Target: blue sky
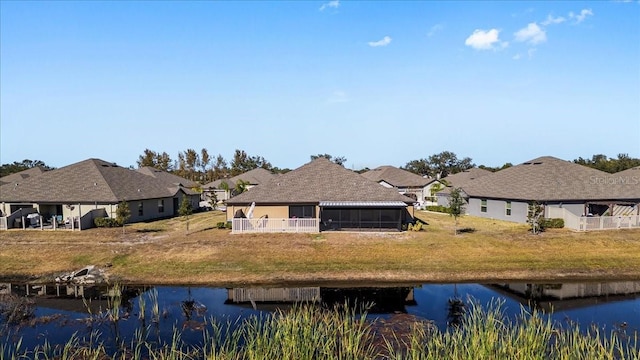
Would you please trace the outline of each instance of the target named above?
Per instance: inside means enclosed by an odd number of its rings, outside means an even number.
[[[99,158],[126,166],[133,165],[145,149],[168,153],[174,160],[182,150],[207,148],[210,154],[231,158],[235,148],[267,158],[274,166],[295,168],[309,161],[309,155],[323,153],[347,157],[347,167],[358,168],[402,164],[446,150],[488,166],[499,166],[507,162],[518,163],[549,154],[567,160],[599,154],[615,157],[619,152],[640,158],[640,1],[551,2],[411,1],[333,1],[198,1],[124,2],[0,1],[0,163],[38,159],[56,168],[89,158]]]

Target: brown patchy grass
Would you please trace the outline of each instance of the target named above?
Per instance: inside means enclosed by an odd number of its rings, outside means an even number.
[[[422,232],[382,233],[263,234],[231,235],[229,230],[217,230],[214,224],[224,220],[224,213],[213,211],[190,216],[188,236],[184,221],[177,218],[127,226],[124,235],[121,229],[92,229],[79,232],[62,231],[12,230],[0,233],[0,275],[5,278],[24,278],[50,280],[52,276],[91,264],[100,265],[111,264],[110,273],[124,282],[133,283],[216,285],[340,282],[476,282],[502,280],[557,280],[640,279],[640,230],[627,230],[580,233],[562,229],[551,230],[539,235],[529,235],[526,225],[466,216],[460,220],[459,228],[469,228],[475,231],[453,236],[453,219],[447,215],[434,213],[418,213],[419,217],[428,223]]]

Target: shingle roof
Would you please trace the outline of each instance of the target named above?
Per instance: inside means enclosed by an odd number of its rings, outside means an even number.
[[[0,178],[0,185],[4,184],[20,182],[29,177],[36,176],[41,174],[46,171],[40,166],[35,167],[31,168],[15,173]]]
[[[170,184],[181,185],[185,187],[192,188],[198,187],[199,185],[197,182],[189,180],[174,174],[161,170],[151,167],[144,167],[136,170],[142,173],[159,179],[165,182]]]
[[[257,168],[244,173],[228,179],[219,179],[204,185],[203,188],[213,188],[215,189],[220,188],[221,183],[224,181],[229,185],[229,189],[235,187],[236,183],[241,179],[246,182],[249,182],[250,185],[259,185],[267,182],[277,176],[279,176],[263,168]]]
[[[77,203],[90,202],[113,203],[125,200],[133,200],[172,197],[181,189],[173,184],[168,184],[160,179],[98,159],[89,159],[57,169],[45,172],[40,175],[28,178],[17,184],[13,183],[0,186],[0,201],[13,202],[46,202]]]
[[[383,181],[396,187],[423,187],[436,180],[424,177],[421,176],[402,169],[397,168],[393,166],[381,166],[361,174],[370,180],[377,182]]]
[[[630,181],[635,181],[640,182],[640,166],[636,167],[630,168],[629,169],[621,171],[612,175],[622,177],[628,177]]]
[[[612,175],[601,171],[552,157],[547,156],[534,159],[515,166],[501,170],[495,173],[483,176],[467,183],[462,186],[463,190],[471,197],[480,197],[534,201],[609,200],[640,199],[640,183],[632,184],[621,184],[615,182]]]
[[[354,172],[323,158],[318,158],[294,170],[279,176],[266,183],[256,187],[229,200],[227,204],[247,204],[252,202],[261,203],[318,203],[322,201],[398,201],[408,204],[412,204],[414,200],[398,193],[395,189],[385,187]]]
[[[448,175],[448,176],[441,179],[446,182],[448,186],[455,187],[460,187],[468,182],[493,173],[489,170],[477,168],[473,168],[466,170],[453,174]]]

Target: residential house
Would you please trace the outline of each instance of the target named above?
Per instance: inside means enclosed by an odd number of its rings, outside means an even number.
[[[225,202],[235,195],[235,189],[238,182],[243,181],[246,190],[250,189],[258,185],[265,183],[278,176],[270,171],[263,168],[257,168],[228,179],[219,179],[203,185],[203,200],[208,201],[214,193],[218,202]]]
[[[523,223],[527,221],[528,207],[530,203],[535,202],[544,205],[546,217],[564,217],[566,223],[570,218],[584,216],[610,216],[632,209],[637,216],[640,202],[640,182],[623,183],[615,181],[616,177],[611,174],[549,156],[545,156],[481,177],[462,185],[464,192],[468,198],[467,213],[471,215],[511,221]]]
[[[227,219],[233,222],[233,232],[252,231],[306,231],[311,232],[335,230],[402,230],[402,225],[413,221],[413,206],[414,200],[398,193],[395,189],[385,187],[354,172],[323,158],[318,158],[292,171],[275,178],[227,201]],[[297,230],[301,225],[305,230]]]
[[[403,169],[397,168],[393,166],[381,166],[368,171],[361,175],[380,184],[385,187],[394,189],[400,193],[414,199],[419,206],[431,205],[436,202],[433,195],[431,189],[438,189],[441,185],[439,181],[433,178],[425,177],[416,174]]]
[[[148,175],[143,171],[138,171],[126,168],[98,159],[89,159],[70,165],[26,178],[22,181],[0,185],[0,209],[3,215],[3,227],[8,228],[20,226],[25,216],[36,213],[42,216],[43,221],[66,219],[73,220],[71,226],[83,229],[93,227],[93,219],[99,217],[116,217],[116,209],[119,203],[126,200],[131,212],[130,222],[137,222],[176,216],[182,198],[187,197],[195,209],[198,205],[199,193],[180,185],[169,182],[156,172],[152,175]]]
[[[440,183],[444,184],[444,187],[436,193],[437,201],[437,205],[449,207],[449,196],[453,188],[462,188],[471,181],[486,175],[493,174],[489,170],[477,168],[472,168],[457,173],[451,174],[441,179]]]

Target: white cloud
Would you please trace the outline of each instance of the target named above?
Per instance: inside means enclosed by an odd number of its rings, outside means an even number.
[[[572,12],[569,13],[569,18],[575,21],[575,24],[578,24],[582,22],[589,16],[593,16],[593,13],[591,9],[584,9],[578,14],[576,14]]]
[[[532,58],[536,51],[536,49],[534,48],[530,48],[527,53],[528,53],[528,57],[531,58]]]
[[[519,42],[527,42],[530,44],[535,45],[546,41],[546,32],[541,28],[534,22],[529,24],[526,28],[521,29],[515,33],[515,40]]]
[[[391,37],[387,36],[384,37],[384,38],[378,41],[372,42],[368,42],[368,45],[372,47],[377,47],[386,46],[390,44],[392,40]]]
[[[545,26],[553,24],[558,24],[562,23],[566,21],[566,18],[562,17],[563,16],[554,17],[554,16],[550,14],[546,17],[548,18],[540,23],[544,26]]]
[[[323,11],[328,8],[332,8],[337,9],[340,5],[340,0],[332,0],[328,2],[323,4],[322,5],[319,9],[321,11]]]
[[[515,55],[512,57],[513,60],[517,60],[521,59],[522,55],[521,57],[521,53],[520,55],[519,53]]]
[[[427,34],[428,37],[432,37],[433,36],[444,29],[444,26],[440,24],[435,24],[437,25],[432,26]]]
[[[494,49],[496,44],[500,42],[499,37],[499,30],[493,29],[487,31],[478,29],[476,29],[465,41],[465,45],[469,46],[477,50],[487,50]],[[508,46],[508,43],[503,42],[500,46],[504,47]]]

